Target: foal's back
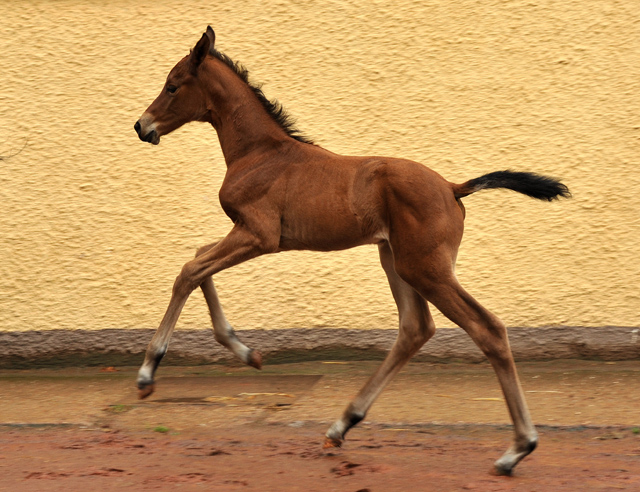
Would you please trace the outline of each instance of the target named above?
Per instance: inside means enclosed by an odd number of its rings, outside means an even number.
[[[440,221],[455,222],[462,217],[450,183],[435,172],[421,164],[411,161],[397,158],[341,156],[318,147],[291,142],[296,149],[287,150],[278,157],[279,163],[261,162],[260,184],[256,183],[256,188],[264,187],[265,171],[275,179],[268,192],[279,205],[281,216],[281,249],[309,249],[325,251],[348,248],[364,244],[379,243],[389,239],[394,228],[409,226],[403,222],[413,220],[419,228],[432,227]],[[252,179],[254,172],[247,172],[248,179]],[[227,196],[224,188],[220,197]],[[245,182],[242,187],[253,186]]]

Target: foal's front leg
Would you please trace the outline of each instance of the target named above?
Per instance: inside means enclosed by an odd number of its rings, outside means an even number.
[[[208,305],[213,326],[216,341],[228,349],[242,361],[246,364],[260,370],[262,366],[262,355],[256,350],[250,349],[239,340],[233,328],[228,321],[225,316],[219,301],[212,278],[209,277],[200,285]]]
[[[172,295],[168,308],[158,329],[147,348],[144,361],[138,373],[137,384],[140,398],[145,398],[154,392],[154,374],[168,347],[171,336],[181,312],[191,292],[214,274],[220,271],[266,253],[271,252],[266,241],[262,240],[249,230],[241,226],[235,226],[227,237],[202,254],[185,264],[173,287]]]
[[[256,350],[251,349],[242,343],[237,336],[233,328],[225,316],[216,291],[212,278],[209,277],[204,280],[200,286],[208,306],[216,341],[228,349],[242,361],[246,364],[257,369],[261,369],[262,363],[262,355]],[[199,248],[196,254],[196,258],[215,247],[218,242]]]

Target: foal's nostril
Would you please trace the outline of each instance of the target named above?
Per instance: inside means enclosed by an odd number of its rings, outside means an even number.
[[[137,134],[140,136],[141,126],[139,122],[140,121],[137,121],[134,126],[134,128]]]

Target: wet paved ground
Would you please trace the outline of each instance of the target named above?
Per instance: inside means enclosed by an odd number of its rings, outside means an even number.
[[[538,450],[518,466],[514,477],[491,477],[491,463],[507,448],[511,435],[507,410],[489,364],[410,364],[383,393],[362,424],[352,431],[342,449],[331,453],[321,451],[322,435],[379,363],[333,361],[266,366],[262,372],[239,366],[160,367],[155,395],[144,401],[136,400],[134,368],[81,368],[0,372],[0,490],[274,490],[388,491],[399,490],[640,490],[640,362],[557,361],[519,364],[521,379],[542,442]]]

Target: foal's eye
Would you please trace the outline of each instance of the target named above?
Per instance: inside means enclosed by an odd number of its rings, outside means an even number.
[[[177,87],[173,85],[168,85],[166,89],[168,93],[173,94],[177,91]]]

